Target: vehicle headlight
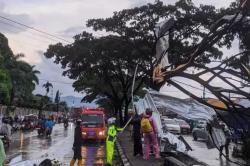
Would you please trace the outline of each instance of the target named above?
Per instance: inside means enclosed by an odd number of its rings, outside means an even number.
[[[99,131],[98,134],[100,136],[104,136],[104,131]]]
[[[84,136],[87,135],[87,132],[82,132],[82,136],[83,134]]]

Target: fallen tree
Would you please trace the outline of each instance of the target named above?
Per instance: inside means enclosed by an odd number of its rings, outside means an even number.
[[[154,80],[157,89],[159,89],[166,84],[173,86],[192,98],[205,105],[214,108],[215,111],[220,110],[227,111],[231,114],[236,114],[245,123],[249,125],[250,110],[249,106],[245,106],[236,102],[231,98],[230,94],[233,94],[239,98],[247,100],[250,102],[250,95],[247,90],[250,86],[250,69],[249,65],[250,47],[249,38],[250,40],[250,11],[250,0],[243,0],[235,3],[228,9],[226,13],[231,13],[230,15],[226,15],[219,19],[211,26],[209,30],[199,43],[194,46],[189,50],[184,52],[179,51],[179,54],[182,54],[182,57],[189,57],[182,63],[177,65],[170,61],[169,65],[162,66],[162,61],[166,55],[170,57],[171,55],[171,47],[164,52],[160,58],[155,61]],[[228,42],[228,48],[230,47],[236,36],[240,42],[240,52],[232,56],[228,56],[220,61],[217,65],[210,66],[200,63],[200,60],[203,59],[206,52],[215,46],[219,46],[223,43]],[[225,105],[225,107],[219,107],[210,103],[205,99],[194,92],[186,89],[175,79],[176,77],[183,78],[194,82],[205,87],[211,94]],[[241,126],[243,133],[243,137],[247,136],[249,131],[247,127]],[[215,79],[220,80],[220,85],[217,84],[213,84]],[[249,147],[249,141],[245,141],[245,147]],[[245,158],[249,153],[250,152],[245,152]],[[193,72],[189,73],[191,68]],[[209,77],[204,78],[205,75]]]

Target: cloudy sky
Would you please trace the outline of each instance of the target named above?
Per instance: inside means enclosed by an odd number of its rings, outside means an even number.
[[[113,12],[132,7],[144,4],[150,2],[154,2],[154,0],[0,0],[0,32],[4,34],[8,37],[10,46],[15,53],[23,53],[26,55],[24,60],[36,66],[36,68],[42,73],[39,75],[40,83],[36,88],[35,93],[46,93],[42,86],[47,80],[53,83],[54,87],[54,94],[59,88],[62,92],[62,95],[65,96],[69,95],[82,96],[82,94],[76,93],[71,86],[72,80],[66,78],[61,75],[62,71],[59,65],[55,65],[51,60],[47,60],[43,55],[49,44],[57,43],[60,40],[49,36],[41,34],[3,19],[1,16],[9,18],[38,29],[48,32],[57,36],[62,37],[68,41],[72,42],[72,36],[79,33],[84,30],[86,20],[92,18],[103,18],[111,16]],[[193,0],[194,4],[199,4],[200,1],[204,4],[212,4],[219,8],[220,7],[227,7],[233,0]],[[163,89],[163,91],[175,95],[179,94],[176,90],[168,87]],[[176,0],[163,0],[167,4],[176,2]]]

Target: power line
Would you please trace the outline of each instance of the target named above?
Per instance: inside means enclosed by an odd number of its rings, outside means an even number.
[[[8,38],[16,42],[17,45],[18,43],[19,47],[21,43],[22,45],[23,46],[32,46],[30,45],[34,46],[29,48],[37,47],[41,47],[42,46],[37,43],[36,45],[34,42],[28,42],[25,40],[17,40],[11,37],[12,38]],[[34,34],[32,37],[30,34],[23,34],[24,36],[32,40],[45,43],[48,44],[48,41],[37,39],[39,38],[34,38]],[[8,32],[15,33],[19,33],[13,29],[9,29],[6,27],[4,27],[4,30]],[[0,21],[0,24],[6,24],[4,23]],[[27,43],[24,45],[23,44],[23,43]],[[3,28],[2,26],[1,28]]]
[[[31,36],[27,36],[31,39],[34,39],[34,35],[39,35],[39,37],[42,37],[47,39],[48,40],[53,41],[60,42],[60,40],[57,40],[47,36],[40,34],[33,33],[29,31],[24,31],[29,33],[33,35]],[[10,23],[5,22],[0,20],[0,23],[16,29],[22,30],[26,30],[25,28],[19,27],[14,25]],[[16,31],[10,31],[10,29],[3,28],[6,30],[10,32],[19,33]],[[48,43],[48,41],[43,41],[45,40],[36,39],[39,41],[45,42]]]
[[[65,39],[64,39],[61,37],[59,37],[44,31],[33,27],[27,25],[14,20],[8,18],[0,15],[0,19],[1,18],[8,21],[22,26],[37,32],[50,36],[65,42],[70,44],[73,43],[69,41]]]

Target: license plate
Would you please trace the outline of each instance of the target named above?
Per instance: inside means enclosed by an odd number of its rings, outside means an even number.
[[[95,132],[89,132],[88,135],[91,136],[95,136]]]

